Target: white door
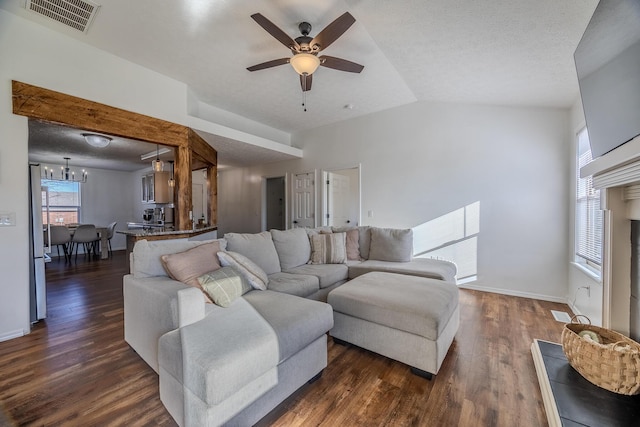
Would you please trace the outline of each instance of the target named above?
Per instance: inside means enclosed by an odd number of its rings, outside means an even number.
[[[350,182],[350,177],[332,172],[327,172],[327,225],[332,226],[346,226],[351,223],[349,216]]]
[[[292,218],[292,226],[295,228],[302,227],[315,228],[315,172],[308,173],[294,174],[292,182],[293,189]]]

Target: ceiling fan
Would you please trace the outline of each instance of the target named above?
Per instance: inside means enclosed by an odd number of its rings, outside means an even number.
[[[251,16],[256,22],[281,43],[291,50],[294,56],[272,60],[246,68],[250,71],[255,71],[290,63],[295,70],[300,76],[300,81],[303,92],[310,91],[312,82],[312,75],[320,65],[325,67],[347,72],[360,73],[365,66],[347,60],[326,55],[318,56],[321,51],[325,49],[346,32],[356,20],[350,13],[346,12],[331,23],[313,38],[309,36],[312,26],[307,22],[301,22],[298,27],[302,35],[293,39],[282,30],[258,12]]]

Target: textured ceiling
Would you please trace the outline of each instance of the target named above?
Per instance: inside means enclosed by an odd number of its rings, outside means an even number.
[[[86,35],[21,9],[22,0],[0,0],[1,7],[111,53],[186,83],[199,100],[286,132],[303,130],[417,101],[433,101],[568,108],[576,101],[579,92],[572,55],[598,0],[482,0],[368,0],[322,1],[284,0],[188,0],[159,2],[151,0],[97,0],[102,6]],[[299,35],[297,25],[302,21],[311,22],[313,36],[347,10],[356,18],[356,23],[323,53],[357,62],[366,66],[361,74],[346,73],[322,67],[314,74],[313,87],[307,96],[308,113],[301,109],[302,94],[297,76],[289,65],[249,73],[245,67],[269,60],[289,56],[288,50],[251,19],[250,15],[258,11],[294,38]]]
[[[64,164],[64,157],[71,157],[70,164],[76,166],[111,170],[130,171],[139,170],[150,166],[153,159],[142,160],[141,155],[156,152],[156,145],[145,142],[114,136],[108,147],[102,148],[92,147],[86,143],[83,136],[84,131],[55,124],[33,120],[29,120],[29,162]],[[218,151],[219,170],[231,167],[243,167],[293,159],[291,155],[243,143],[208,133],[198,132],[200,136]],[[165,161],[174,159],[173,151],[159,155],[161,160]]]

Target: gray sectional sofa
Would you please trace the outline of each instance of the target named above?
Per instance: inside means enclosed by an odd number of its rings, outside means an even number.
[[[181,253],[210,242],[181,240],[138,241],[131,255],[131,271],[123,280],[125,327],[125,341],[160,375],[160,398],[179,425],[251,425],[258,421],[301,386],[318,376],[327,365],[327,333],[333,326],[333,309],[325,302],[329,293],[352,278],[374,271],[408,274],[455,283],[456,266],[448,261],[411,258],[412,240],[410,230],[383,229],[372,227],[358,227],[347,229],[297,229],[249,234],[229,233],[216,241],[222,251],[247,257],[268,279],[267,290],[250,290],[226,307],[206,303],[201,290],[170,278],[161,261],[161,255]],[[346,254],[342,262],[309,264],[310,259],[317,259],[319,249],[312,244],[323,239],[312,237],[330,232],[346,241]],[[340,261],[340,248],[323,246],[321,256],[336,257]]]

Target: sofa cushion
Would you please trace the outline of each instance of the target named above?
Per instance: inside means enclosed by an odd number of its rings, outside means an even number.
[[[329,293],[328,301],[336,312],[424,337],[435,342],[458,306],[458,289],[456,285],[438,280],[419,277],[381,272],[372,272],[350,281]]]
[[[348,279],[348,267],[344,264],[308,264],[288,270],[287,273],[290,273],[302,275],[309,275],[317,277],[319,281],[319,287],[322,289],[330,286],[336,283]]]
[[[309,238],[304,229],[300,228],[295,228],[283,231],[275,229],[271,230],[272,239],[278,254],[281,270],[285,270],[305,264],[310,260],[311,248]]]
[[[239,297],[253,289],[244,276],[240,274],[232,267],[223,267],[215,271],[207,273],[199,277],[198,280],[202,288],[214,303],[222,307],[227,307]]]
[[[271,290],[287,294],[294,295],[301,297],[307,297],[317,292],[320,287],[318,277],[312,275],[298,274],[292,273],[280,272],[269,275],[268,289]]]
[[[309,263],[312,264],[338,264],[346,262],[346,233],[334,233],[322,234],[315,234],[310,236],[311,246],[311,255]]]
[[[181,252],[205,244],[212,242],[217,242],[221,250],[226,250],[226,240],[222,239],[199,241],[190,241],[183,239],[175,239],[155,241],[149,241],[145,239],[136,242],[132,254],[131,273],[137,278],[160,276],[166,276],[167,274],[160,257],[163,255]]]
[[[159,366],[177,379],[182,379],[183,385],[208,405],[218,405],[276,367],[279,359],[278,338],[272,327],[244,297],[253,293],[263,293],[253,290],[225,309],[221,309],[208,313],[202,320],[163,335],[159,341]],[[188,355],[189,363],[183,364],[182,354]],[[252,398],[256,398],[271,387],[266,387]],[[276,377],[271,385],[278,383]]]
[[[352,279],[366,273],[378,271],[405,274],[422,277],[437,279],[453,283],[456,283],[457,268],[455,264],[448,261],[425,258],[413,258],[410,262],[404,263],[383,261],[369,260],[359,263],[349,263],[349,278]]]
[[[239,253],[231,251],[222,251],[217,253],[221,264],[226,267],[232,267],[245,277],[252,287],[259,290],[263,290],[266,289],[269,280],[267,274],[256,264],[248,258]]]
[[[413,234],[411,229],[394,229],[373,227],[370,231],[371,235],[370,251],[368,259],[384,261],[405,262],[410,262],[413,251]]]
[[[225,234],[225,240],[227,240],[227,249],[241,254],[252,260],[255,263],[267,274],[271,274],[281,271],[279,258],[274,244],[272,238],[271,233],[267,232],[263,232],[254,234],[248,233],[229,233]]]
[[[203,274],[217,270],[221,267],[216,254],[220,251],[220,245],[216,242],[210,242],[181,252],[172,254],[166,254],[161,256],[161,261],[169,277],[193,287],[200,289],[208,302],[213,302],[208,295],[203,289],[198,279]]]
[[[267,291],[263,292],[251,292],[243,296],[271,326],[277,335],[280,350],[279,363],[281,363],[329,331],[333,326],[333,312],[331,306],[325,303],[274,292]]]

